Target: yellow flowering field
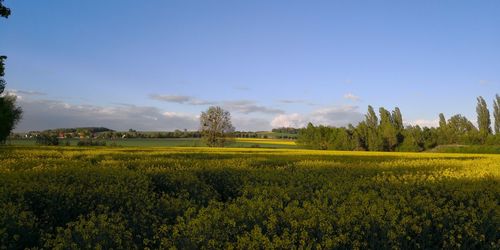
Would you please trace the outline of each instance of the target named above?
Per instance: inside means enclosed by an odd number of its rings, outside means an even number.
[[[419,249],[436,248],[459,249],[500,249],[500,156],[475,154],[405,153],[320,151],[288,149],[234,148],[184,148],[36,147],[19,146],[0,148],[0,249],[42,248],[53,249],[221,249]]]

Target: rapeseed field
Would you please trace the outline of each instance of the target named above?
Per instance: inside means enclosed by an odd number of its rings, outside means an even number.
[[[246,149],[194,148],[120,148],[34,147],[19,146],[0,148],[0,249],[42,248],[53,249],[221,249],[345,249],[418,249],[437,248],[460,249],[500,249],[500,156],[475,154],[348,152],[251,148]]]

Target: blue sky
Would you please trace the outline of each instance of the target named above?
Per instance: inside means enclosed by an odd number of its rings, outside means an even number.
[[[483,96],[490,106],[495,93],[500,93],[500,1],[179,1],[61,1],[19,1],[7,0],[3,3],[11,8],[13,13],[9,18],[0,20],[0,53],[8,56],[6,78],[9,91],[19,96],[19,104],[25,109],[24,120],[17,126],[18,131],[74,126],[105,126],[119,130],[131,128],[145,130],[197,129],[197,116],[210,105],[220,105],[231,111],[236,128],[243,130],[265,130],[278,126],[302,126],[308,121],[338,126],[359,121],[369,105],[390,109],[399,106],[407,124],[434,125],[440,111],[447,116],[460,113],[475,121],[476,96]]]

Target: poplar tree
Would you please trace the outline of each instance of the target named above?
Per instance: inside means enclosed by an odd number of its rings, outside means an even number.
[[[397,130],[395,126],[394,125],[395,123],[389,111],[382,107],[380,108],[379,109],[380,117],[380,121],[379,134],[381,138],[383,145],[384,152],[385,151],[393,151],[397,145],[398,141],[397,134]]]
[[[480,138],[483,143],[491,132],[491,122],[489,110],[488,110],[486,102],[483,97],[479,96],[477,99],[477,104],[476,108],[477,116],[477,121]]]
[[[447,122],[443,113],[440,113],[439,115],[439,119],[438,138],[438,144],[445,144],[449,143],[449,135],[448,131],[449,131],[448,127]]]
[[[378,125],[378,118],[372,106],[370,104],[368,107],[368,111],[366,115],[365,114],[365,119],[367,126],[371,129],[376,129]]]
[[[500,97],[497,93],[494,100],[494,120],[495,122],[494,127],[495,133],[496,135],[500,135]]]
[[[392,110],[392,118],[393,124],[396,129],[397,133],[397,143],[398,145],[402,143],[403,143],[404,139],[404,133],[403,135],[404,129],[404,127],[402,115],[400,109],[397,107],[396,106],[393,112]]]
[[[378,134],[378,118],[372,106],[369,105],[367,114],[365,116],[365,121],[368,128],[367,129],[367,142],[368,150],[373,151],[382,151],[383,149],[382,144],[383,144]]]
[[[392,117],[393,123],[395,127],[398,131],[402,131],[404,128],[402,116],[400,109],[397,107],[395,107],[394,111],[392,113]]]

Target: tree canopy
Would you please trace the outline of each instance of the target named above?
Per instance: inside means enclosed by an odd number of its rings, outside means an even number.
[[[225,110],[218,106],[210,106],[207,111],[203,112],[200,117],[200,131],[202,135],[202,138],[208,146],[213,147],[222,147],[226,145],[229,140],[231,133],[233,133],[235,129],[231,122],[231,116],[229,112]]]
[[[5,74],[5,61],[7,57],[3,55],[0,55],[0,143],[4,142],[14,128],[17,123],[22,117],[22,109],[15,105],[16,97],[11,95],[2,95],[5,89],[6,82],[3,78]],[[3,0],[0,0],[0,16],[7,18],[11,13],[10,9],[6,7],[2,4]]]

